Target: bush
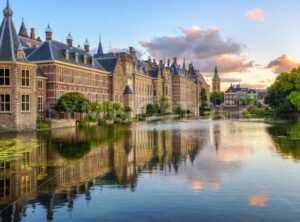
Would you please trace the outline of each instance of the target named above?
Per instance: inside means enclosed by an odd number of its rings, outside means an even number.
[[[146,108],[146,112],[148,115],[152,115],[160,113],[159,112],[159,106],[156,104],[148,104]]]

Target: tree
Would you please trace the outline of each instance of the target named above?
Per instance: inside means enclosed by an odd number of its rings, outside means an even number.
[[[295,92],[297,91],[293,92],[288,96],[288,98],[291,104],[295,107],[296,107],[297,110],[300,111],[300,92]]]
[[[156,114],[159,113],[159,108],[157,104],[148,104],[146,108],[146,113],[150,115]]]
[[[294,112],[297,108],[299,112],[299,110],[297,106],[297,99],[298,97],[296,93],[300,91],[300,69],[294,69],[289,73],[283,73],[279,75],[274,83],[270,88],[268,93],[265,99],[265,103],[269,105],[273,108],[274,108],[277,113],[289,113]]]
[[[165,113],[167,112],[169,107],[170,107],[168,98],[166,96],[162,96],[159,101],[159,108],[161,113]]]
[[[67,93],[60,97],[57,103],[57,107],[62,110],[66,112],[71,113],[78,112],[82,114],[83,113],[89,112],[91,109],[91,104],[89,100],[82,94],[77,92],[70,92],[72,93]]]
[[[211,93],[210,97],[210,101],[214,106],[218,106],[222,104],[224,101],[224,92],[214,92],[212,93]]]
[[[205,89],[203,88],[202,87],[200,94],[201,103],[200,110],[200,115],[204,115],[208,108],[208,102],[207,93]]]

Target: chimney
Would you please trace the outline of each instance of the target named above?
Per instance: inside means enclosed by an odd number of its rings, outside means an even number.
[[[160,60],[159,62],[159,66],[162,67],[163,67],[163,60]]]
[[[136,57],[136,51],[134,47],[129,47],[129,54],[132,55],[135,59]]]
[[[48,25],[45,32],[46,34],[46,41],[51,41],[52,39],[52,34],[53,32],[50,26],[50,24],[48,24]]]
[[[177,57],[174,57],[173,63],[174,62],[176,65],[177,63]]]
[[[36,38],[35,33],[35,29],[33,28],[31,28],[30,36],[30,40],[31,39],[35,40]]]
[[[167,67],[170,68],[170,59],[168,59],[167,62]]]
[[[67,44],[69,48],[72,48],[73,46],[73,36],[72,38],[71,33],[69,33],[66,40],[67,40]]]

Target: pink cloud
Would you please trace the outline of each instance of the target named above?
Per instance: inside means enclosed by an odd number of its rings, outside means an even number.
[[[273,60],[268,64],[266,68],[267,68],[271,69],[274,73],[278,74],[284,72],[288,72],[295,68],[298,68],[300,65],[300,63],[296,62],[292,57],[286,54],[283,54],[283,55]]]
[[[246,18],[247,16],[250,20],[254,21],[263,22],[267,19],[266,18],[264,11],[261,9],[253,9],[255,10],[250,10],[245,12]]]

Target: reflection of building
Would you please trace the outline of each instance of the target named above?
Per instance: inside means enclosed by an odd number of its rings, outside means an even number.
[[[200,99],[200,92],[203,87],[209,93],[209,87],[199,70],[195,70],[191,63],[187,69],[184,62],[182,68],[177,62],[177,57],[173,63],[153,60],[142,61],[138,59],[134,48],[130,47],[128,53],[104,53],[101,42],[96,55],[90,55],[90,43],[86,40],[83,47],[75,46],[73,36],[69,33],[65,43],[60,42],[53,39],[53,31],[49,24],[45,31],[45,42],[35,36],[35,30],[31,28],[31,34],[29,35],[23,20],[19,33],[17,35],[12,19],[13,12],[8,3],[4,13],[4,19],[0,31],[0,56],[0,123],[2,128],[18,131],[35,128],[37,117],[53,117],[57,115],[56,104],[58,99],[63,95],[70,92],[80,92],[91,101],[101,103],[105,101],[118,101],[131,108],[133,115],[145,113],[148,104],[157,103],[162,99],[166,98],[170,107],[168,111],[174,111],[179,107],[189,111],[195,115],[199,115]]]
[[[2,217],[9,218],[16,214],[21,217],[26,211],[27,202],[35,205],[36,201],[47,209],[47,220],[55,217],[54,207],[61,207],[67,204],[68,208],[73,208],[74,199],[83,194],[88,202],[92,197],[90,191],[92,185],[103,186],[107,185],[134,189],[137,184],[137,176],[140,171],[151,172],[155,169],[177,171],[181,163],[188,158],[193,160],[198,151],[199,142],[180,131],[161,131],[137,130],[135,126],[131,128],[110,126],[101,128],[96,127],[79,130],[73,129],[55,130],[48,134],[39,134],[37,141],[33,134],[25,136],[27,143],[22,139],[15,139],[26,148],[19,156],[0,163],[0,207],[4,207],[17,200],[15,207],[19,211],[9,209],[2,213]]]

